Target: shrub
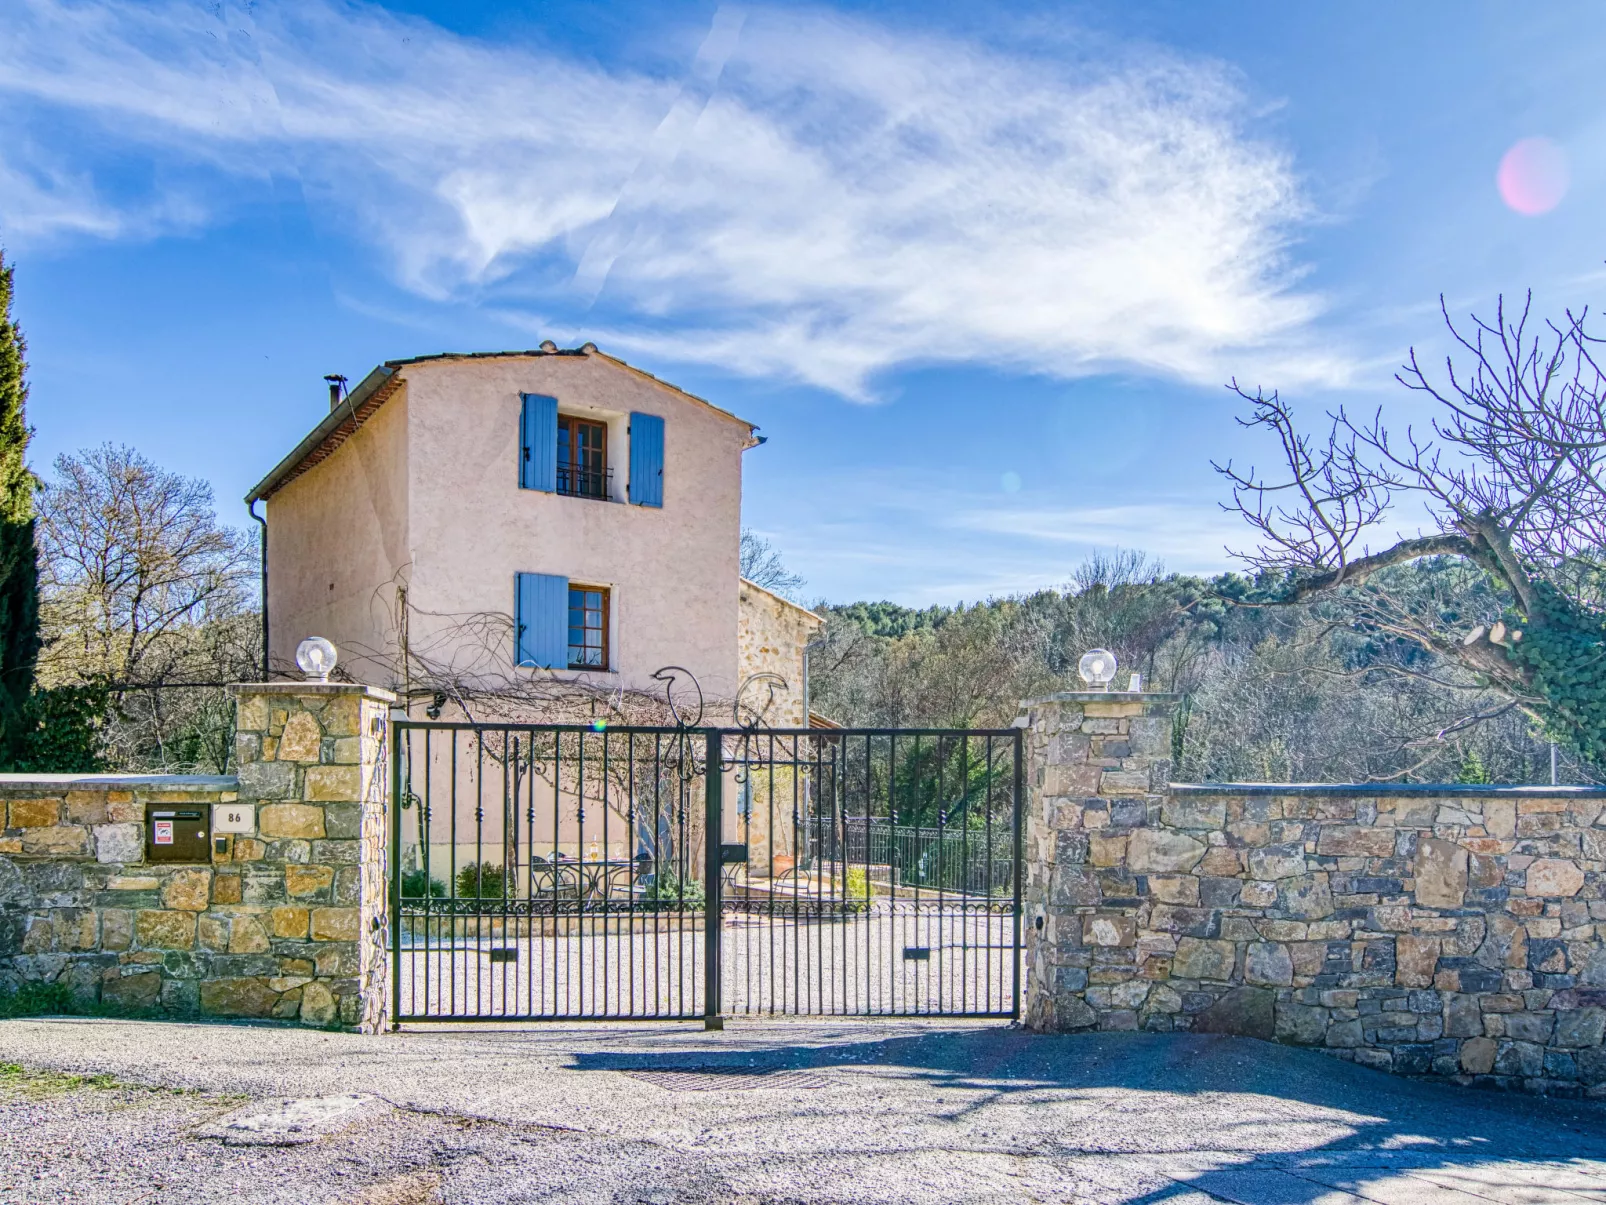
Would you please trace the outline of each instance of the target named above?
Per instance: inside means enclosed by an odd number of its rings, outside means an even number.
[[[869,907],[874,891],[866,869],[862,867],[848,867],[845,873],[843,906],[845,911],[850,912],[864,911]]]
[[[160,1017],[161,1010],[154,1007],[134,1007],[111,1001],[97,1001],[75,995],[68,983],[58,980],[49,982],[39,981],[23,982],[11,991],[0,990],[0,1019],[21,1017],[62,1015],[137,1018]]]
[[[18,770],[40,773],[88,773],[103,770],[105,766],[101,747],[109,703],[107,690],[97,685],[76,685],[45,689],[36,687],[29,696],[24,707],[24,726],[17,752]]]
[[[401,894],[403,898],[445,898],[448,893],[446,884],[438,879],[430,878],[425,870],[420,868],[403,872],[401,880]]]
[[[14,992],[0,993],[0,1018],[7,1018],[48,1015],[76,1015],[85,1011],[75,1000],[66,982],[23,982]]]
[[[1491,780],[1489,773],[1478,751],[1474,748],[1464,758],[1456,780],[1459,784],[1480,785],[1489,784]]]
[[[655,872],[652,882],[639,899],[640,906],[654,910],[702,910],[705,905],[704,885],[700,880],[680,878],[672,866],[665,866]]]
[[[505,874],[502,868],[488,861],[477,865],[470,864],[459,871],[456,883],[458,897],[471,899],[502,898],[504,893]]]

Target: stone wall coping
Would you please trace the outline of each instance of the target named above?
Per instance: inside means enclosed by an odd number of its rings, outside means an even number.
[[[339,682],[277,681],[237,683],[231,689],[236,694],[304,696],[311,695],[340,695],[357,694],[363,697],[386,703],[394,703],[397,698],[396,692],[366,684]]]
[[[1023,708],[1046,703],[1061,702],[1091,703],[1126,702],[1176,703],[1183,697],[1178,693],[1147,691],[1136,692],[1117,690],[1105,691],[1073,691],[1057,692],[1044,696],[1025,700],[1019,705]]]
[[[236,776],[139,774],[0,773],[0,791],[23,789],[119,790],[152,789],[181,792],[235,791],[239,786]]]
[[[1174,795],[1295,796],[1400,796],[1545,798],[1606,797],[1606,787],[1575,785],[1521,785],[1362,783],[1333,784],[1223,783],[1189,784],[1171,783],[1167,788]]]

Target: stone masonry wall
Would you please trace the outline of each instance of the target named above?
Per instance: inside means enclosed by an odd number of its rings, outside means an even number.
[[[30,981],[63,981],[84,1001],[180,1016],[263,1017],[376,1030],[387,1021],[388,963],[385,954],[387,692],[340,684],[283,683],[237,688],[237,778],[0,775],[0,799],[6,826],[0,839],[0,991]],[[202,805],[233,802],[251,814],[255,831],[231,837],[206,863],[151,863],[143,860],[146,803]]]
[[[238,798],[233,777],[143,776],[0,775],[0,990],[10,991],[29,981],[66,983],[81,1002],[185,1013],[199,1009],[199,990],[193,975],[196,917],[211,904],[211,872],[191,865],[144,865],[144,825],[147,803],[204,808]]]
[[[1561,787],[1168,785],[1172,696],[1067,693],[1028,704],[1027,1025],[1038,1030],[1131,1029],[1235,1033],[1309,1046],[1380,1069],[1541,1092],[1606,1097],[1606,790]]]
[[[395,695],[380,689],[342,684],[283,683],[239,687],[236,752],[241,801],[257,804],[258,847],[267,867],[254,894],[256,906],[266,909],[273,923],[272,945],[302,972],[310,952],[318,982],[306,985],[317,997],[319,1015],[326,1011],[321,986],[333,996],[341,1023],[375,1033],[387,1023],[390,999],[386,943],[388,928],[387,896],[388,710]],[[241,977],[227,988],[236,1015],[276,1015],[287,1007],[282,981],[258,973]]]
[[[808,721],[803,712],[804,647],[825,622],[819,616],[744,579],[739,582],[738,643],[740,682],[745,683],[756,674],[769,673],[784,679],[785,687],[771,680],[752,685],[741,701],[753,714],[765,709],[762,724],[772,727],[806,727]],[[752,723],[751,715],[744,713],[743,723]]]

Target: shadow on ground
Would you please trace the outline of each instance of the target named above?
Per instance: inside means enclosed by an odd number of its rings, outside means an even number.
[[[1606,1202],[1606,1106],[1399,1079],[1305,1050],[1223,1036],[1119,1034],[1043,1037],[1000,1025],[945,1021],[741,1021],[718,1034],[681,1024],[430,1026],[374,1037],[286,1028],[77,1019],[0,1022],[0,1061],[194,1092],[243,1094],[253,1100],[367,1092],[391,1104],[391,1113],[252,1170],[252,1153],[213,1148],[187,1132],[192,1122],[113,1110],[83,1126],[75,1093],[52,1103],[14,1102],[0,1125],[70,1173],[122,1169],[95,1200],[120,1205],[150,1187],[162,1151],[169,1200],[318,1201],[305,1185],[373,1183],[420,1171],[439,1176],[446,1200],[785,1205],[1067,1205],[1198,1205],[1210,1198],[1252,1205]]]
[[[1034,1154],[1086,1169],[1117,1156],[1165,1169],[1162,1186],[1127,1195],[1091,1194],[1136,1205],[1180,1200],[1198,1192],[1247,1205],[1364,1199],[1396,1202],[1605,1200],[1606,1104],[1483,1091],[1375,1072],[1316,1052],[1224,1036],[1117,1034],[1041,1036],[1010,1028],[945,1031],[853,1041],[848,1032],[815,1044],[788,1044],[778,1026],[749,1029],[727,1050],[706,1042],[677,1050],[608,1049],[604,1038],[573,1053],[573,1069],[781,1076],[802,1071],[898,1070],[922,1083],[933,1098],[953,1100],[955,1123],[1009,1101],[1051,1104],[1077,1100],[1089,1106],[1049,1141],[1037,1133],[1021,1144]]]

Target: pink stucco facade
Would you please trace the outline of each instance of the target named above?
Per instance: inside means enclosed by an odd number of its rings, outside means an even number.
[[[710,696],[730,698],[739,687],[739,549],[742,452],[755,443],[750,424],[588,347],[580,352],[542,352],[397,362],[380,391],[370,390],[361,420],[290,472],[283,463],[263,489],[268,525],[271,655],[275,665],[290,668],[298,641],[322,634],[341,648],[342,666],[358,680],[391,688],[403,685],[401,615],[406,598],[406,641],[414,656],[467,673],[575,676],[576,671],[514,669],[510,623],[518,572],[553,574],[609,590],[609,666],[584,676],[595,687],[656,690],[650,674],[671,663],[692,670]],[[601,500],[519,488],[521,393],[556,396],[559,412],[607,424],[612,498]],[[665,422],[662,508],[626,502],[631,412],[659,415]]]

